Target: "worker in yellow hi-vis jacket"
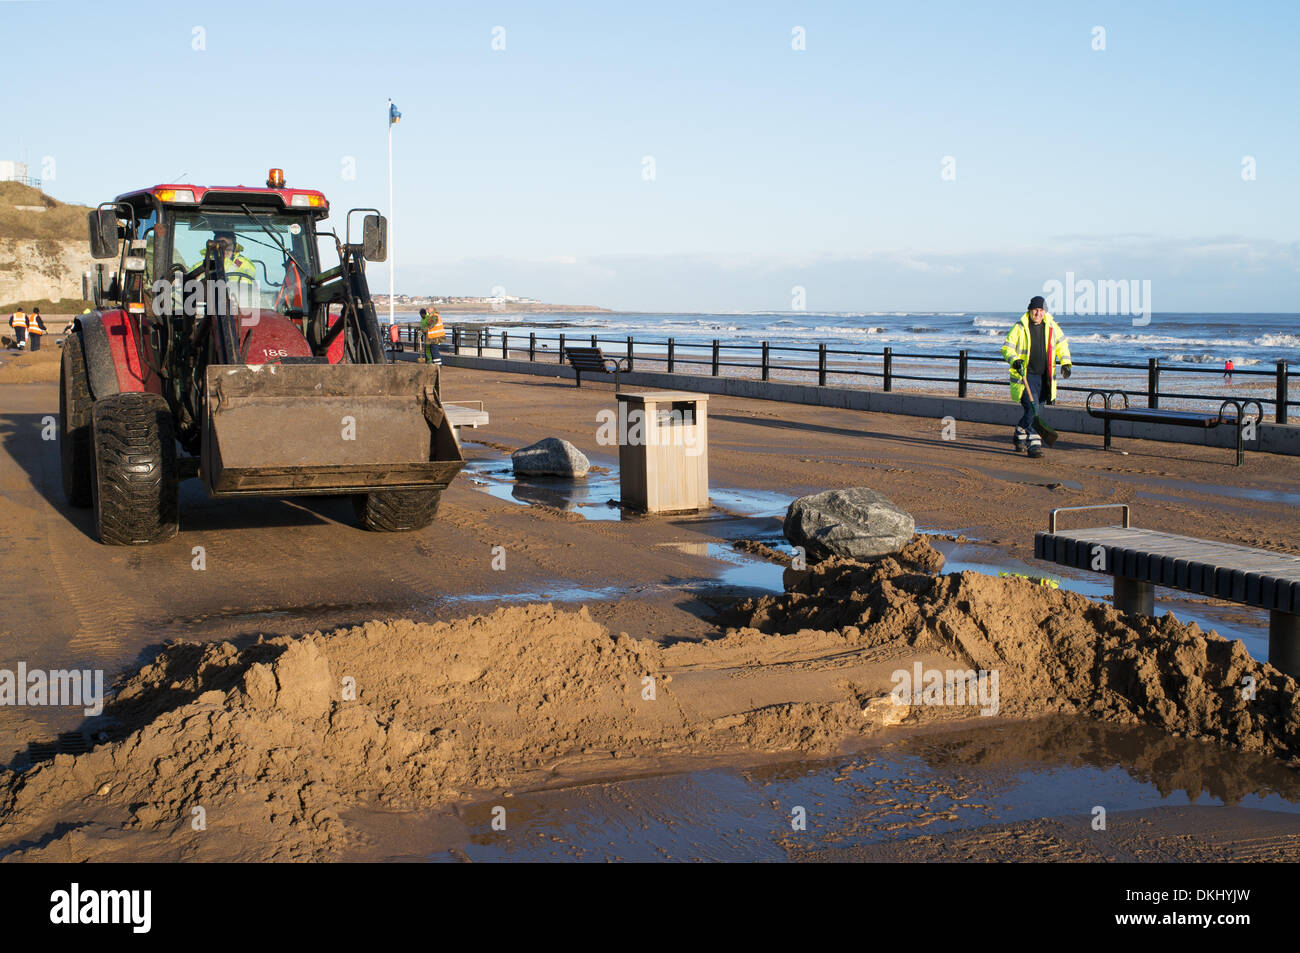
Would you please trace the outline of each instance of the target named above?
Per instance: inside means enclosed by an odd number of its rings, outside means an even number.
[[[1008,332],[1002,348],[1003,357],[1010,365],[1010,397],[1021,404],[1024,412],[1014,431],[1014,443],[1017,451],[1027,451],[1030,457],[1041,457],[1043,453],[1040,438],[1034,427],[1034,419],[1042,404],[1054,402],[1056,395],[1055,365],[1060,363],[1062,377],[1069,378],[1073,369],[1066,336],[1051,314],[1047,313],[1043,296],[1035,296],[1031,300],[1026,311]]]

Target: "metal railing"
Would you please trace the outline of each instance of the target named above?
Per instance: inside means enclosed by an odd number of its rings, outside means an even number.
[[[602,347],[612,356],[626,357],[629,370],[634,370],[638,359],[665,365],[667,373],[699,373],[718,378],[727,369],[743,369],[768,382],[773,372],[815,378],[818,386],[828,386],[828,378],[877,381],[884,392],[892,392],[897,381],[955,387],[957,397],[968,397],[974,388],[1007,388],[1006,363],[1000,355],[973,354],[965,348],[954,354],[898,352],[887,346],[879,350],[848,349],[824,344],[806,345],[723,343],[719,338],[707,343],[681,343],[671,337],[660,340],[558,334],[554,336],[494,331],[484,326],[462,327],[451,325],[442,346],[455,353],[510,358],[563,363],[566,345]],[[1173,375],[1224,377],[1224,371],[1218,367],[1170,366],[1153,357],[1144,363],[1073,361],[1074,369],[1096,369],[1111,373],[1146,372],[1146,389],[1106,388],[1133,398],[1145,398],[1147,407],[1158,410],[1162,399],[1221,401],[1225,395],[1162,389],[1161,382]],[[1259,396],[1261,404],[1273,406],[1276,423],[1287,424],[1289,406],[1300,406],[1300,401],[1290,401],[1289,379],[1300,374],[1282,360],[1272,369],[1234,369],[1232,376],[1270,388],[1273,397]],[[1057,391],[1087,395],[1095,386],[1076,386],[1058,379]],[[412,347],[419,348],[418,326],[408,325],[405,337]],[[917,373],[917,364],[949,370],[940,374]],[[977,376],[991,364],[997,368],[995,377]],[[905,362],[902,370],[895,370],[895,361]]]

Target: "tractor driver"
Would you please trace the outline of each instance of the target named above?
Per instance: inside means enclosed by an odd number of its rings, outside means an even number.
[[[237,244],[234,231],[216,231],[214,235],[214,239],[220,247],[223,257],[224,270],[228,279],[247,282],[251,284],[256,283],[256,270],[252,261],[242,255],[243,245]]]
[[[224,270],[229,289],[238,302],[240,307],[247,308],[253,306],[256,295],[257,283],[256,269],[253,262],[242,254],[243,246],[238,243],[234,231],[214,231],[213,239],[218,245],[223,258]]]

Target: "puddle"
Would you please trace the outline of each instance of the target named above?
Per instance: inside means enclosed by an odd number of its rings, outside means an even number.
[[[1159,486],[1164,488],[1205,495],[1225,497],[1260,502],[1288,504],[1294,506],[1300,506],[1300,492],[1201,483],[1157,478],[1142,474],[1131,474],[1115,472],[1107,474],[1112,478],[1129,482],[1141,483],[1145,486]],[[1149,495],[1157,499],[1175,499],[1179,502],[1187,503],[1186,497],[1167,497],[1154,495],[1147,491],[1139,491],[1138,496]]]
[[[718,572],[694,581],[679,581],[675,583],[653,583],[624,586],[591,587],[558,580],[553,586],[525,592],[452,595],[443,597],[443,603],[450,606],[461,604],[554,602],[559,603],[579,603],[608,600],[651,593],[702,592],[724,588],[756,589],[768,592],[782,592],[785,567],[738,552],[726,544],[699,542],[659,544],[687,554],[708,558],[723,564]]]
[[[543,602],[576,603],[613,599],[642,592],[669,587],[657,586],[600,587],[596,588],[562,584],[555,587],[528,592],[504,593],[478,593],[443,597],[446,605],[490,603],[522,603]]]
[[[516,477],[511,466],[498,460],[487,459],[469,461],[462,472],[474,487],[498,499],[522,505],[542,505],[560,510],[579,513],[589,520],[621,520],[624,511],[617,504],[620,494],[619,478],[616,470],[608,472],[592,471],[585,478],[571,479],[556,477]]]
[[[1284,503],[1294,506],[1300,506],[1300,493],[1283,491],[1215,485],[1193,484],[1182,484],[1187,488],[1213,495],[1220,495],[1234,498],[1265,502],[1275,502]]]
[[[618,502],[621,497],[620,473],[616,461],[591,461],[600,470],[593,470],[585,478],[572,479],[556,477],[517,477],[508,461],[497,458],[469,460],[462,472],[473,487],[503,501],[526,505],[543,505],[556,509],[578,513],[588,519],[603,520],[646,519],[646,515],[624,511]],[[797,495],[767,491],[720,487],[710,487],[712,509],[698,513],[654,518],[677,520],[746,518],[755,519],[783,518],[790,503]]]
[[[746,489],[710,487],[710,499],[715,507],[727,513],[753,518],[778,518],[783,520],[791,502],[802,495],[817,491],[805,490],[789,493]]]
[[[891,847],[921,834],[934,835],[1049,817],[1088,833],[1094,804],[1105,804],[1112,817],[1126,811],[1185,806],[1246,808],[1293,814],[1300,829],[1300,780],[1273,760],[1143,728],[1123,728],[1071,718],[1051,718],[1033,722],[966,729],[908,740],[878,751],[820,761],[801,761],[737,770],[705,770],[514,795],[509,802],[509,832],[491,833],[491,803],[466,807],[459,815],[472,832],[462,850],[471,860],[677,861],[835,859],[842,849]],[[794,807],[806,809],[807,831],[794,832],[790,822]]]
[[[1037,561],[1026,563],[990,547],[931,538],[930,543],[947,557],[943,573],[971,570],[990,575],[1006,572],[1022,573],[1037,578],[1044,577],[1058,580],[1062,588],[1078,593],[1098,602],[1109,602],[1114,589],[1110,578],[1095,574],[1084,574],[1069,567]],[[1239,606],[1218,606],[1187,598],[1187,594],[1156,586],[1155,597],[1157,617],[1171,611],[1184,623],[1195,622],[1205,631],[1213,630],[1225,638],[1242,640],[1253,659],[1266,662],[1268,657],[1268,619],[1266,611]]]
[[[1035,487],[1041,487],[1056,491],[1066,490],[1082,492],[1084,488],[1081,482],[1073,480],[1036,480],[1026,477],[1025,473],[1020,473],[982,467],[981,472],[990,477],[1014,484]]]
[[[786,567],[738,552],[729,545],[718,543],[692,542],[688,543],[667,543],[659,545],[693,555],[707,557],[723,563],[725,567],[717,577],[717,584],[728,586],[760,589],[771,592],[783,592]]]

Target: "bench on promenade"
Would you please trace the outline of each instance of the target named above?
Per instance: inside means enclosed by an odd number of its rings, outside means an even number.
[[[476,429],[489,423],[489,416],[485,409],[482,401],[461,401],[457,402],[443,402],[443,409],[450,424],[457,430],[467,427]]]
[[[629,358],[606,358],[599,347],[579,347],[565,346],[565,357],[575,371],[575,379],[578,387],[581,387],[581,373],[592,373],[613,374],[615,381],[615,392],[619,391],[619,373],[630,368]]]
[[[1262,407],[1257,400],[1238,401],[1224,400],[1217,413],[1163,410],[1155,408],[1129,408],[1127,395],[1120,391],[1107,391],[1097,390],[1089,393],[1085,405],[1088,415],[1103,421],[1104,449],[1111,450],[1111,421],[1193,427],[1207,430],[1227,425],[1236,428],[1236,466],[1244,463],[1243,431],[1255,427],[1263,420]],[[1123,397],[1123,406],[1112,406],[1112,399]],[[1243,411],[1243,407],[1248,409],[1252,404],[1257,408],[1253,415]],[[1094,398],[1099,399],[1099,404],[1094,405]],[[1226,412],[1231,406],[1233,413]]]
[[[1115,608],[1124,613],[1154,615],[1154,589],[1156,585],[1269,610],[1269,663],[1290,676],[1300,679],[1300,557],[1242,546],[1132,527],[1127,504],[1104,504],[1093,506],[1064,507],[1050,511],[1049,531],[1035,534],[1035,557],[1061,565],[1113,575]],[[1123,510],[1122,525],[1062,531],[1057,528],[1059,512],[1101,509],[1118,506]]]

